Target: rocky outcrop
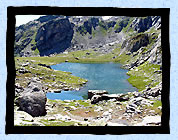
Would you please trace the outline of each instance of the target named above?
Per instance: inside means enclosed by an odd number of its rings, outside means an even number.
[[[146,46],[150,43],[149,42],[148,34],[140,34],[138,35],[125,40],[123,43],[121,48],[124,49],[126,50],[124,51],[132,52],[130,53],[136,52],[142,47]]]
[[[28,83],[28,87],[23,89],[23,91],[18,98],[17,97],[16,103],[19,107],[19,110],[24,111],[28,113],[34,117],[40,116],[44,116],[46,113],[45,105],[46,103],[46,93],[45,93],[43,85],[41,83],[34,81],[30,81],[32,82]]]
[[[153,26],[157,27],[156,28],[156,29],[160,29],[161,27],[161,20],[159,16],[147,16],[149,17],[144,17],[140,18],[140,17],[135,18],[128,29],[128,30],[130,29],[134,29],[132,30],[139,32],[137,33],[144,32]]]
[[[41,56],[48,55],[56,53],[56,54],[65,51],[69,46],[70,48],[71,41],[73,37],[73,26],[69,21],[68,19],[64,18],[65,19],[61,19],[53,20],[48,22],[42,26],[40,27],[38,31],[35,39],[37,43],[36,46],[37,47],[39,51]]]
[[[95,29],[97,25],[98,27],[99,21],[99,19],[97,18],[91,17],[93,18],[89,18],[91,19],[85,21],[82,26],[77,27],[76,31],[80,32],[82,34],[86,34],[88,32],[90,34],[92,34],[92,28],[94,28]]]
[[[100,95],[100,96],[104,94],[108,94],[109,93],[105,90],[88,90],[88,99],[90,99],[95,95]]]
[[[24,94],[18,98],[19,109],[28,113],[34,117],[41,116],[47,115],[46,114],[45,104],[46,102],[46,97],[44,93],[42,92],[37,92],[32,94],[32,93],[29,92]]]
[[[45,67],[50,69],[52,68],[48,65],[44,64],[37,64],[40,66]]]
[[[126,111],[125,111],[127,115],[138,114],[140,114],[143,110],[143,106],[152,106],[153,104],[153,100],[155,100],[160,101],[161,99],[161,93],[162,89],[161,82],[159,85],[153,88],[146,88],[148,89],[141,91],[143,92],[137,92],[133,93],[133,96],[129,101],[126,107]],[[142,108],[142,111],[139,109]]]
[[[101,101],[113,100],[113,99],[117,101],[128,101],[129,99],[128,95],[126,94],[107,94],[109,93],[105,90],[88,90],[88,99],[90,99],[92,104],[95,104]]]
[[[98,95],[94,95],[93,97],[92,95],[91,102],[93,104],[95,104],[99,102],[100,101],[102,101],[102,96]]]

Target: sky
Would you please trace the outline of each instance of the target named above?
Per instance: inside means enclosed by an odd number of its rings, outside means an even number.
[[[37,19],[41,16],[46,16],[44,15],[16,15],[16,26],[20,26],[20,25],[28,23],[30,21]],[[112,16],[103,16],[103,19],[106,20],[110,18]],[[79,17],[81,17],[80,15]]]
[[[28,23],[30,21],[37,19],[41,16],[45,16],[43,15],[16,15],[16,26],[20,26],[20,25]]]

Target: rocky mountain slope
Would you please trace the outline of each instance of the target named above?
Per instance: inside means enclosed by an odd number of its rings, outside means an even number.
[[[107,20],[103,20],[103,18],[98,16],[92,17],[82,17],[72,16],[68,17],[64,16],[54,16],[51,15],[42,17],[38,19],[30,22],[24,25],[22,25],[16,28],[14,52],[16,56],[36,56],[40,55],[41,56],[53,54],[57,54],[66,51],[71,51],[92,49],[99,52],[105,53],[109,53],[114,49],[112,45],[116,43],[119,44],[126,44],[127,40],[128,42],[130,35],[141,33],[149,31],[153,29],[157,31],[161,28],[161,21],[160,17],[112,17]],[[141,47],[149,44],[148,34],[144,36],[146,37],[142,39],[137,37],[133,38],[130,38],[131,40],[135,40],[135,44],[129,47],[137,47],[137,51]]]

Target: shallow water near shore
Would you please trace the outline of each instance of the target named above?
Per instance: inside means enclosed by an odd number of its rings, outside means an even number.
[[[126,80],[130,77],[126,74],[128,70],[122,69],[120,68],[121,64],[115,63],[66,63],[60,63],[62,64],[52,65],[51,67],[52,69],[70,72],[72,73],[72,75],[80,77],[88,80],[87,84],[78,91],[63,91],[60,93],[47,93],[47,98],[53,100],[57,99],[64,100],[78,100],[87,99],[87,96],[88,90],[105,90],[109,92],[109,94],[116,94],[137,91],[137,88],[134,87]]]

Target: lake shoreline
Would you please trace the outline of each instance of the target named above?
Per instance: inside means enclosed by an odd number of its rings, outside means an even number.
[[[46,99],[45,108],[47,114],[45,116],[37,117],[33,117],[29,114],[27,115],[28,117],[23,120],[19,117],[19,113],[22,113],[23,111],[20,112],[17,110],[19,102],[18,101],[19,95],[16,96],[15,103],[17,103],[14,108],[16,115],[15,125],[35,125],[39,126],[48,125],[52,125],[54,121],[60,121],[60,119],[53,114],[57,111],[56,113],[64,116],[68,116],[68,118],[63,118],[63,123],[66,125],[71,125],[78,126],[82,125],[87,126],[87,125],[92,126],[99,125],[103,126],[108,125],[121,125],[119,126],[127,125],[125,126],[134,125],[151,125],[149,124],[138,124],[144,122],[144,118],[149,116],[149,114],[154,117],[161,116],[160,91],[163,88],[159,87],[156,91],[152,92],[153,88],[148,88],[144,91],[138,92],[132,92],[124,94],[129,97],[127,101],[120,102],[112,100],[105,101],[105,100],[101,101],[101,105],[97,103],[96,105],[96,110],[100,108],[99,112],[101,116],[95,116],[96,114],[95,110],[91,110],[94,106],[91,104],[91,100],[79,100],[76,102],[82,102],[77,104],[72,108],[74,100],[68,101],[59,101]],[[55,70],[51,70],[51,69],[44,66],[40,66],[33,61],[28,59],[23,61],[18,60],[20,64],[17,72],[17,77],[19,74],[19,78],[25,78],[26,82],[30,80],[31,85],[41,85],[38,83],[42,83],[42,85],[45,85],[42,80],[45,80],[41,76],[41,71],[45,69],[47,73],[52,72],[53,77],[51,77],[51,82],[58,84],[54,81],[59,77],[53,75],[57,74]],[[106,105],[110,102],[114,103],[116,107],[121,109],[122,113],[120,117],[121,120],[128,120],[127,124],[118,122],[113,118],[114,122],[110,121],[109,117],[115,117],[111,115],[116,113],[115,111],[113,112],[114,108],[110,105]],[[74,116],[79,116],[76,114],[79,110],[83,110],[84,112],[83,121],[77,122]],[[82,87],[87,81],[83,79],[79,78],[80,81],[75,88]],[[50,90],[51,87],[42,87],[39,91],[43,91],[45,96],[46,92]],[[16,83],[16,89],[20,90],[24,90],[22,83]],[[88,115],[89,114],[95,118],[97,118],[95,123],[90,121],[89,117],[84,117]],[[66,87],[70,88],[65,81],[59,84],[63,87],[60,88],[66,88]],[[135,119],[135,123],[132,118],[133,113],[139,115]],[[73,76],[67,72],[62,72],[66,76]],[[86,101],[89,107],[85,108],[85,105],[80,105],[80,103],[85,104]],[[36,76],[32,78],[33,72],[29,70],[34,70]],[[59,88],[55,88],[55,84],[53,84],[53,90],[59,90]],[[27,123],[24,120],[28,119],[31,118],[31,121]],[[160,122],[156,123],[152,122],[154,126],[155,125],[160,125]],[[107,106],[108,109],[103,110],[103,106]],[[37,92],[38,90],[34,87],[33,90],[37,90],[31,92]],[[107,115],[103,120],[102,114]],[[30,77],[24,77],[20,76],[20,75],[25,75]],[[25,69],[22,70],[22,68],[26,63]],[[64,107],[60,108],[59,107],[61,103]],[[159,105],[159,109],[157,109],[157,104]],[[30,85],[26,85],[28,90],[29,86]],[[58,101],[62,102],[58,105]],[[69,113],[73,110],[73,114]],[[103,123],[104,119],[107,123]],[[39,74],[35,69],[38,69]],[[137,104],[138,101],[142,104]],[[113,108],[112,111],[108,108]],[[69,123],[67,122],[76,122],[74,123]],[[50,79],[47,77],[48,81]],[[16,79],[17,81],[22,81]],[[145,109],[145,105],[146,107],[148,109]],[[63,113],[61,114],[61,110]],[[74,117],[72,120],[72,116]],[[148,94],[153,93],[150,95]],[[144,111],[147,110],[147,112]],[[64,120],[67,119],[67,121]],[[71,77],[74,78],[76,77]]]
[[[110,94],[118,94],[130,92],[134,91],[138,91],[139,90],[131,86],[131,84],[127,83],[128,76],[126,75],[126,71],[122,69],[121,68],[121,64],[117,63],[118,65],[114,63],[110,62],[104,63],[78,63],[74,63],[64,62],[66,63],[62,63],[55,65],[50,66],[52,69],[57,70],[65,71],[69,72],[73,75],[80,77],[84,79],[87,79],[88,82],[82,87],[74,90],[73,91],[69,90],[70,91],[63,90],[58,93],[60,94],[55,94],[58,92],[51,92],[47,94],[50,100],[51,99],[55,99],[56,95],[56,99],[60,99],[64,100],[64,95],[66,98],[66,100],[72,99],[72,94],[74,95],[74,99],[82,99],[78,97],[75,96],[80,96],[87,95],[89,89],[90,90],[105,90]],[[87,97],[84,98],[87,99]],[[49,94],[51,93],[52,95]]]

